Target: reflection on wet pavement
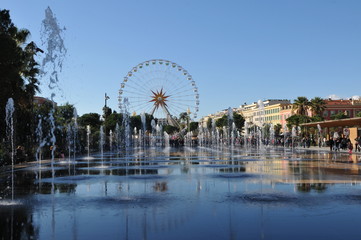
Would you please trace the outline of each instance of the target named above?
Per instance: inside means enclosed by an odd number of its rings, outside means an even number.
[[[273,149],[261,151],[244,151],[240,149],[172,148],[168,149],[146,148],[120,154],[108,153],[103,156],[95,155],[89,158],[66,159],[56,160],[52,170],[50,161],[43,161],[41,167],[36,163],[16,166],[14,195],[16,200],[11,201],[10,172],[5,170],[0,173],[0,239],[259,239],[353,239],[359,239],[361,235],[360,223],[361,201],[360,155],[319,151]],[[54,169],[55,178],[51,178]]]

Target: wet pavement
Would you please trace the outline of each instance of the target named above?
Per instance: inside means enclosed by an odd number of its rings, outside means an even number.
[[[361,155],[344,152],[331,153],[326,149],[286,149],[246,150],[240,149],[186,148],[157,148],[139,149],[119,155],[108,153],[103,156],[96,155],[74,159],[57,159],[52,170],[49,161],[43,161],[41,165],[34,163],[15,167],[14,176],[14,193],[11,187],[11,172],[7,170],[0,171],[0,239],[183,239],[361,239],[361,184],[360,167]]]

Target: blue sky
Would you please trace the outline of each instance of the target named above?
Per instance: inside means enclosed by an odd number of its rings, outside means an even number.
[[[262,99],[294,99],[298,96],[315,97],[326,97],[333,94],[345,98],[361,94],[361,0],[306,0],[300,1],[284,0],[244,1],[240,0],[228,1],[201,0],[183,1],[157,0],[106,0],[102,1],[66,0],[1,0],[0,9],[9,9],[14,23],[20,28],[28,28],[32,34],[31,40],[41,46],[40,35],[41,22],[45,16],[45,9],[49,6],[58,19],[59,25],[65,27],[65,44],[68,51],[60,78],[60,86],[64,92],[63,96],[58,95],[56,101],[61,104],[67,101],[75,105],[80,115],[89,112],[101,112],[104,102],[104,92],[110,96],[109,106],[117,111],[118,90],[124,76],[137,64],[150,59],[167,59],[184,67],[193,77],[198,87],[200,96],[200,110],[198,116],[204,116],[229,107],[237,107],[245,102],[250,103]],[[40,79],[42,83],[43,95],[47,97],[46,79]]]

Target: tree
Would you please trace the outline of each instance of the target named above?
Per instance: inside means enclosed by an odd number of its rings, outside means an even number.
[[[216,123],[216,127],[221,128],[225,127],[223,126],[228,126],[228,119],[227,115],[223,115],[221,118],[217,119],[215,123]]]
[[[361,111],[357,113],[356,116],[357,117],[361,117]]]
[[[130,119],[130,124],[133,129],[136,127],[138,131],[141,129],[142,129],[142,125],[141,116],[139,115],[134,115],[136,116],[131,116]]]
[[[190,127],[189,131],[194,131],[198,129],[198,127],[199,123],[197,122],[192,122],[188,125],[190,125]]]
[[[237,130],[241,130],[244,126],[245,118],[244,120],[243,116],[237,113],[233,112],[233,121],[235,124]],[[226,114],[220,118],[216,120],[216,126],[219,128],[228,127],[229,122],[228,121],[228,115]]]
[[[66,125],[71,123],[75,116],[74,115],[74,109],[75,111],[74,105],[72,105],[68,103],[64,104],[64,105],[56,107],[55,114],[54,118],[55,117],[58,126],[66,126]]]
[[[83,114],[80,118],[79,116],[78,121],[79,126],[86,128],[87,125],[90,125],[91,127],[91,131],[94,132],[99,130],[102,123],[100,119],[100,115],[97,113],[85,113],[87,114]]]
[[[32,42],[25,44],[31,33],[25,29],[18,29],[12,21],[8,10],[0,10],[0,75],[1,79],[0,84],[0,114],[0,139],[6,139],[5,126],[5,111],[3,111],[9,98],[13,98],[15,105],[15,111],[14,116],[16,132],[16,144],[25,146],[28,156],[34,156],[31,152],[33,143],[34,127],[33,106],[33,96],[39,89],[39,83],[37,77],[39,70],[38,63],[33,59],[37,52],[41,50]],[[5,146],[0,146],[1,149]]]
[[[207,129],[210,130],[212,129],[212,118],[208,118],[207,123]]]
[[[104,106],[102,110],[103,110],[103,116],[102,114],[103,119],[105,119],[112,114],[112,109],[106,106]]]
[[[319,115],[317,116],[322,116],[323,111],[326,109],[326,103],[323,99],[319,97],[314,97],[316,98],[311,99],[310,104],[310,108],[313,115],[314,116]]]
[[[164,131],[168,133],[167,134],[171,135],[179,131],[178,127],[177,127],[170,125],[165,125],[163,128]]]
[[[307,110],[309,109],[310,105],[310,103],[307,97],[298,97],[296,100],[295,98],[292,108],[294,110],[296,114],[305,116],[306,114],[307,116]]]
[[[240,114],[234,112],[233,115],[233,120],[237,129],[238,130],[240,131],[244,126],[245,121],[244,117]]]
[[[281,124],[278,124],[274,125],[274,128],[275,136],[279,136],[280,134],[281,128],[282,130],[282,125]]]
[[[331,117],[332,120],[335,120],[344,119],[351,118],[343,112],[338,112],[337,114],[333,114]]]
[[[323,117],[319,115],[314,115],[316,116],[311,117],[311,122],[317,122],[324,121],[324,118]]]
[[[306,123],[311,122],[311,118],[307,116],[301,115],[292,115],[292,116],[286,119],[287,123],[287,126],[290,130],[292,127],[293,126],[298,126],[303,123]]]

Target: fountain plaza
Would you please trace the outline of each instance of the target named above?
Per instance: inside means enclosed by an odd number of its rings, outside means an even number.
[[[298,148],[268,147],[212,146],[197,146],[171,147],[154,144],[154,146],[133,146],[120,151],[98,153],[82,156],[72,156],[62,159],[45,160],[14,166],[13,175],[10,167],[0,172],[0,185],[1,239],[291,239],[359,239],[361,232],[359,227],[361,210],[361,178],[359,174],[360,154],[332,153],[324,149],[314,150]],[[11,179],[16,179],[12,186]]]

